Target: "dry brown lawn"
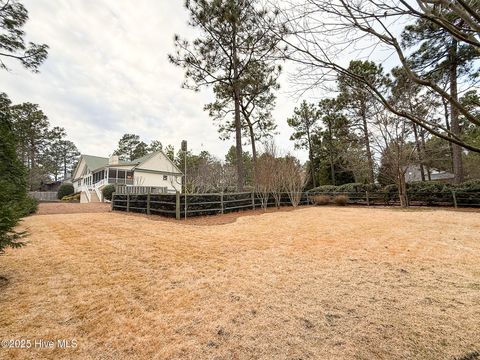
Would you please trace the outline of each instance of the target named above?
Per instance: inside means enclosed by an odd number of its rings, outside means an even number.
[[[358,208],[311,207],[291,211],[239,217],[225,224],[175,222],[112,212],[31,216],[22,223],[31,233],[27,247],[9,251],[0,260],[0,274],[6,278],[0,284],[0,339],[76,339],[78,347],[74,349],[0,349],[0,357],[7,359],[41,358],[62,359],[436,359],[477,359],[480,351],[480,214],[476,212],[459,212],[444,210],[398,210]]]
[[[37,213],[38,215],[57,214],[83,213],[92,213],[105,212],[110,211],[111,205],[107,203],[85,203],[81,204],[79,203],[57,202],[40,202]]]

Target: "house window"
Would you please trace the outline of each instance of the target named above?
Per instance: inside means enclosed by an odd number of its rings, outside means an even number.
[[[167,175],[163,175],[163,180],[166,180],[164,181],[168,180],[168,176]]]
[[[133,185],[133,171],[127,171],[126,174],[126,184],[129,185]]]

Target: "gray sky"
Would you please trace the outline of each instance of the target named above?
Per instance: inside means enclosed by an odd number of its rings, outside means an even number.
[[[28,41],[47,43],[50,47],[48,60],[40,67],[40,74],[33,74],[10,62],[12,72],[0,72],[3,89],[15,103],[28,102],[38,103],[47,115],[52,125],[64,127],[70,140],[74,141],[81,152],[94,155],[107,156],[113,152],[121,135],[125,133],[136,133],[147,143],[154,139],[160,140],[164,145],[171,144],[178,150],[182,139],[188,140],[190,148],[195,152],[205,149],[222,159],[228,148],[234,143],[234,139],[224,142],[218,139],[217,129],[202,107],[213,99],[210,91],[196,92],[180,88],[183,78],[183,72],[168,62],[167,54],[173,52],[173,34],[188,35],[192,30],[187,27],[187,15],[182,1],[158,0],[22,0],[29,12],[30,19],[25,28]],[[288,95],[287,73],[281,77],[282,89],[278,95],[277,106],[274,114],[280,134],[276,136],[275,142],[285,151],[290,151],[303,161],[307,158],[306,151],[293,150],[293,143],[288,140],[291,132],[285,121],[299,100]]]

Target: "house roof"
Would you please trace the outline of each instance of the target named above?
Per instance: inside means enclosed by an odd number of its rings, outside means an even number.
[[[82,155],[83,158],[88,168],[92,171],[105,166],[108,165],[109,158],[87,155]]]
[[[81,157],[84,159],[87,167],[92,171],[109,166],[109,158],[82,154]],[[156,154],[160,153],[164,154],[167,159],[170,160],[176,170],[180,173],[182,173],[171,160],[161,151],[156,151],[130,161],[121,160],[116,164],[112,164],[113,168],[116,165],[128,165],[137,166],[143,163]]]
[[[147,160],[151,157],[157,153],[158,152],[153,152],[143,156],[130,161],[121,161],[119,162],[123,165],[137,165]]]

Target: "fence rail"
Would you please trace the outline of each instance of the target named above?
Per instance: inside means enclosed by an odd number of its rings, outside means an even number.
[[[275,198],[271,195],[266,198],[262,198],[256,193],[249,192],[235,193],[192,194],[138,193],[122,193],[114,192],[112,199],[112,209],[130,212],[139,212],[149,214],[157,214],[172,217],[179,219],[183,217],[206,215],[221,214],[246,209],[254,209],[262,207],[262,203],[266,207],[277,206]],[[480,207],[480,192],[456,191],[447,191],[443,192],[411,192],[407,194],[411,205],[431,206]],[[313,204],[315,195],[322,195],[334,198],[339,195],[348,195],[348,204],[354,204],[370,206],[375,205],[398,205],[400,202],[397,193],[381,192],[366,192],[338,192],[302,193],[299,205]],[[279,206],[291,206],[291,200],[287,193],[281,193]]]

